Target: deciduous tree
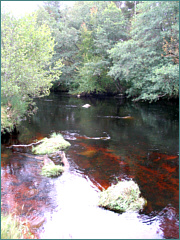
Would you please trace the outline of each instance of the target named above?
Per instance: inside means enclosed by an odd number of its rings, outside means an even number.
[[[150,101],[157,100],[162,97],[170,98],[179,96],[179,82],[178,78],[179,74],[178,58],[179,47],[178,43],[179,35],[179,21],[178,2],[174,1],[175,2],[143,2],[138,4],[137,8],[138,14],[132,23],[131,40],[120,42],[109,52],[113,60],[113,65],[109,73],[110,76],[114,77],[117,82],[119,81],[127,87],[127,92],[130,97],[134,97],[138,100],[148,100]]]
[[[36,20],[36,16],[26,16],[17,20],[8,13],[2,13],[1,36],[1,98],[1,102],[5,105],[8,103],[11,107],[11,111],[9,111],[9,119],[15,124],[19,122],[22,117],[26,112],[29,105],[35,97],[41,97],[49,94],[49,90],[52,85],[52,82],[60,75],[62,66],[61,61],[56,62],[52,68],[51,61],[54,51],[54,39],[52,38],[50,28],[45,25],[38,26]]]

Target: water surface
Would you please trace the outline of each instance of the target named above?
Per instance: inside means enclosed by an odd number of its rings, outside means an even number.
[[[162,103],[149,104],[145,103],[134,103],[120,99],[109,98],[103,99],[88,98],[80,99],[60,94],[54,93],[47,97],[37,101],[38,111],[36,115],[26,121],[22,122],[18,139],[11,139],[17,144],[26,144],[48,136],[53,132],[61,133],[71,143],[71,147],[66,153],[71,168],[61,176],[55,179],[49,179],[40,175],[42,164],[41,159],[36,159],[30,154],[14,152],[7,148],[8,144],[3,144],[1,157],[2,195],[2,211],[13,211],[22,218],[26,218],[32,221],[42,219],[41,224],[33,228],[38,238],[49,238],[53,239],[70,238],[111,238],[121,239],[140,238],[146,239],[179,238],[179,141],[178,107],[173,103],[166,104]],[[147,205],[140,213],[127,213],[119,214],[97,207],[99,192],[120,180],[128,180],[132,179],[138,184],[142,194],[147,200]],[[92,106],[87,109],[81,107],[87,103]],[[55,163],[59,164],[58,159],[54,159]]]

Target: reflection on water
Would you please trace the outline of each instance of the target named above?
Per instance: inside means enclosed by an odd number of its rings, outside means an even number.
[[[60,132],[72,144],[66,154],[70,164],[70,169],[57,179],[49,179],[40,175],[41,161],[28,154],[13,152],[3,146],[1,155],[2,193],[2,210],[6,212],[14,212],[22,218],[26,217],[34,227],[33,230],[39,238],[116,238],[149,238],[153,239],[162,238],[179,238],[179,230],[178,214],[179,208],[179,177],[178,110],[178,106],[161,104],[135,104],[116,99],[80,99],[56,94],[52,94],[48,97],[38,100],[37,104],[39,108],[37,115],[23,123],[19,129],[20,133],[16,142],[25,144],[50,135],[53,131]],[[117,214],[97,207],[99,192],[122,179],[132,179],[137,182],[143,195],[147,200],[148,204],[142,212]],[[87,109],[81,108],[86,102],[92,106]],[[41,220],[33,225],[31,220],[37,218]]]

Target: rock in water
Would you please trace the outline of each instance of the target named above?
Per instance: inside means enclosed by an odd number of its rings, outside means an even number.
[[[52,164],[55,165],[53,161],[49,158],[47,154],[44,156],[44,165]]]
[[[88,104],[86,104],[81,107],[88,108],[92,105]]]
[[[142,197],[140,197],[141,192],[140,191],[138,186],[135,182],[131,180],[132,181],[121,181],[119,182],[115,185],[110,186],[108,189],[101,192],[98,206],[106,208],[110,210],[121,212],[130,211],[138,211],[142,209],[146,205],[147,201]]]

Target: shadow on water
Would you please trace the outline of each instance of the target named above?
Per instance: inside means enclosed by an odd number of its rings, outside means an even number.
[[[80,99],[58,94],[51,94],[50,96],[37,101],[38,111],[36,115],[24,122],[19,129],[18,139],[14,140],[17,144],[26,144],[38,139],[49,136],[53,132],[59,132],[72,144],[66,154],[70,165],[69,170],[56,179],[49,179],[40,175],[40,171],[42,164],[41,160],[36,159],[30,154],[14,152],[7,148],[8,143],[2,145],[1,162],[2,211],[15,213],[22,218],[28,219],[34,232],[38,238],[60,239],[65,238],[110,238],[126,239],[135,238],[151,239],[166,238],[179,238],[179,144],[178,139],[179,127],[178,118],[179,114],[178,107],[173,104],[158,103],[154,104],[140,103],[132,103],[124,100],[110,98],[104,99]],[[133,179],[139,186],[142,194],[147,200],[147,205],[140,213],[127,213],[119,214],[97,207],[99,192],[122,179]],[[81,108],[86,102],[92,106],[87,109]]]

